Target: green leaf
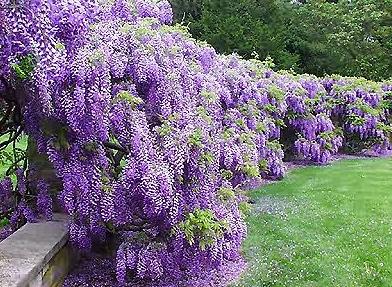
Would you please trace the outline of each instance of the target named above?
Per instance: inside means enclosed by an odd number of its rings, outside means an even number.
[[[10,222],[8,218],[4,217],[0,220],[0,226],[1,228],[6,226],[9,225]]]
[[[35,63],[35,58],[31,54],[18,58],[18,62],[16,63],[11,64],[11,67],[13,71],[19,79],[23,81],[31,78],[33,70],[34,70],[36,64]]]
[[[202,141],[203,141],[202,132],[198,127],[190,136],[188,140],[189,144],[192,146],[201,148],[203,146]]]

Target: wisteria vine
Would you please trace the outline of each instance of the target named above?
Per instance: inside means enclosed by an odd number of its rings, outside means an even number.
[[[116,269],[111,273],[119,286],[142,286],[209,286],[214,278],[207,275],[241,266],[240,246],[246,234],[242,204],[241,185],[255,178],[282,178],[285,172],[284,158],[296,158],[326,165],[339,151],[362,152],[368,149],[380,154],[391,149],[391,85],[335,76],[322,79],[309,75],[295,75],[285,72],[274,72],[258,60],[246,61],[235,55],[219,55],[209,45],[195,41],[181,25],[172,25],[171,5],[165,0],[120,0],[106,1],[58,0],[6,0],[0,7],[0,105],[3,109],[0,132],[12,135],[0,147],[15,141],[23,132],[36,144],[39,153],[47,156],[62,184],[62,189],[58,197],[64,210],[70,217],[69,229],[71,241],[80,249],[89,250],[97,242],[104,242],[110,233],[119,239],[115,264],[103,263]],[[9,232],[22,222],[51,217],[53,206],[48,183],[33,176],[34,164],[24,164],[14,170],[18,176],[17,185],[7,178],[0,182],[1,214],[10,217]],[[95,279],[71,277],[65,286],[91,286]],[[240,271],[230,273],[234,278]]]

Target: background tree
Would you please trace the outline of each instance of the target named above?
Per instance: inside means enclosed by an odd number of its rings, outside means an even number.
[[[242,188],[255,180],[281,178],[285,172],[284,156],[286,152],[319,164],[326,164],[343,145],[362,152],[363,147],[379,154],[390,149],[390,84],[349,78],[331,77],[324,78],[271,71],[267,64],[254,59],[247,61],[235,55],[219,55],[210,45],[196,42],[182,25],[172,25],[172,9],[166,0],[103,1],[99,3],[75,0],[48,1],[44,0],[17,1],[9,0],[0,6],[0,93],[1,121],[0,132],[7,137],[0,142],[0,150],[11,145],[14,152],[16,139],[22,134],[34,141],[37,152],[51,163],[60,182],[59,193],[52,198],[45,178],[36,174],[40,166],[19,163],[26,162],[24,156],[14,157],[16,182],[9,177],[0,180],[0,216],[6,216],[8,234],[27,221],[31,222],[43,217],[50,220],[54,200],[58,199],[63,211],[69,215],[70,242],[86,252],[98,244],[110,245],[108,238],[115,238],[116,256],[111,256],[99,266],[91,260],[93,271],[68,281],[63,287],[98,286],[134,286],[153,287],[222,285],[237,277],[244,267],[239,247],[246,235],[244,216],[248,205]],[[251,26],[254,14],[262,20],[271,10],[258,9],[255,1],[245,6],[234,6],[239,15],[249,15],[245,22],[231,28],[229,19],[224,28],[232,30],[232,39],[241,39],[240,29],[258,36],[262,32],[271,33],[267,24],[276,18]],[[234,8],[220,3],[208,2],[218,11]],[[275,47],[290,47],[284,38],[276,37]],[[251,55],[256,43],[243,45]],[[289,59],[275,55],[282,65]],[[284,34],[283,28],[268,36]],[[285,135],[291,136],[291,140],[280,140]],[[281,7],[270,1],[272,9]]]
[[[293,32],[288,34],[291,38],[292,50],[299,54],[303,71],[320,75],[324,73],[336,73],[349,76],[362,76],[373,79],[380,79],[392,76],[392,60],[390,56],[392,51],[392,30],[391,26],[392,20],[392,1],[386,0],[379,1],[373,0],[360,1],[340,1],[336,3],[324,1],[309,1],[303,5],[297,5],[293,10],[291,22],[288,29]]]
[[[392,1],[388,0],[333,1],[317,0],[304,1],[270,0],[265,1],[247,0],[236,1],[228,0],[200,0],[196,1],[172,0],[176,18],[178,22],[182,21],[190,27],[191,32],[196,38],[206,41],[211,44],[218,50],[225,53],[235,52],[249,59],[254,51],[262,58],[270,56],[275,60],[278,69],[292,69],[298,72],[312,73],[321,76],[325,74],[337,73],[346,76],[361,76],[376,80],[392,77],[391,63],[392,45],[392,15]]]
[[[201,0],[195,1],[173,0],[173,8],[178,22],[184,21],[190,28],[193,35],[200,40],[204,40],[213,46],[219,51],[223,53],[228,53],[235,52],[247,58],[253,57],[255,52],[263,58],[269,55],[274,58],[279,68],[287,69],[292,67],[297,68],[298,56],[287,49],[289,36],[285,23],[289,10],[281,7],[284,3],[274,0],[259,1],[255,0],[243,0],[239,1],[225,0],[220,1],[212,0]]]

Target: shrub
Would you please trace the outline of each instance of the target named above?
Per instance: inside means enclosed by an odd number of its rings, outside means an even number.
[[[239,189],[244,182],[260,177],[281,178],[284,174],[284,150],[318,163],[327,163],[345,141],[347,146],[353,142],[351,135],[359,135],[372,147],[389,149],[390,122],[387,117],[386,92],[380,88],[381,84],[366,82],[366,90],[361,81],[352,83],[352,79],[320,79],[307,75],[301,76],[271,71],[261,62],[256,60],[246,61],[235,55],[219,55],[209,46],[191,38],[183,26],[169,26],[173,14],[167,1],[108,1],[97,6],[87,1],[63,1],[55,2],[27,1],[15,6],[10,1],[0,13],[0,80],[0,97],[21,113],[23,131],[35,140],[39,151],[47,155],[63,185],[60,198],[63,208],[70,216],[70,239],[79,248],[89,250],[95,242],[103,241],[110,232],[120,239],[116,260],[116,277],[120,285],[140,281],[146,286],[206,285],[205,274],[214,270],[222,270],[240,260],[239,248],[246,234],[246,227],[240,209],[245,209],[240,193],[229,192]],[[23,208],[34,208],[50,218],[51,205],[45,184],[39,182],[38,200],[23,204]],[[14,216],[29,215],[18,208],[14,212]],[[70,281],[67,286],[80,286],[78,281]],[[373,145],[373,139],[378,136],[382,140]],[[282,141],[282,130],[289,136]],[[358,123],[364,128],[351,128]]]

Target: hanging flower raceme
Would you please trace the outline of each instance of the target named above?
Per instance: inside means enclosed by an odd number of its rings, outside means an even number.
[[[168,26],[173,21],[169,2],[141,0],[89,1],[68,0],[52,1],[34,1],[8,1],[0,12],[0,94],[12,94],[22,106],[25,132],[35,140],[40,153],[47,155],[64,187],[59,197],[63,208],[70,216],[70,239],[77,247],[89,250],[97,241],[104,241],[109,233],[118,239],[116,259],[101,262],[98,266],[111,267],[99,284],[115,284],[134,286],[207,286],[219,277],[218,273],[241,265],[240,247],[246,235],[246,228],[240,208],[242,197],[238,190],[248,181],[262,177],[279,178],[285,174],[284,156],[289,154],[318,163],[327,164],[343,145],[358,144],[356,136],[375,146],[373,139],[379,139],[378,147],[389,148],[390,110],[387,106],[387,85],[383,90],[346,79],[319,79],[310,75],[294,76],[284,72],[272,72],[256,60],[246,61],[235,55],[219,56],[211,46],[193,40],[183,26]],[[32,220],[36,212],[49,219],[52,211],[48,185],[41,181],[34,185],[37,197],[36,202],[29,201],[30,187],[23,171],[17,171],[18,183],[10,199],[9,180],[0,183],[0,196],[18,203],[11,221]],[[82,278],[71,277],[64,286],[80,286],[97,280],[86,275]],[[96,271],[90,274],[101,278]]]

